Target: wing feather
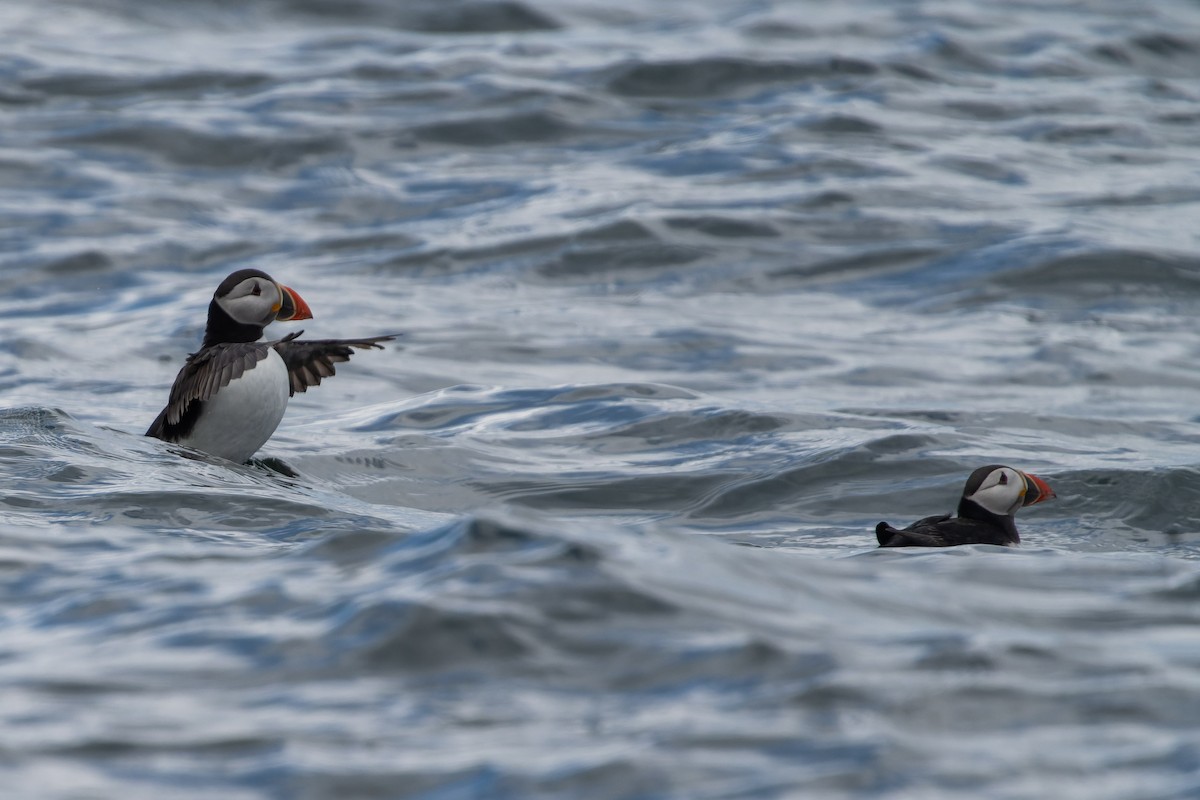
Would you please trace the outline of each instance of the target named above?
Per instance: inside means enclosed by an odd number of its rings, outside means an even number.
[[[147,431],[146,435],[170,441],[175,441],[191,432],[201,403],[209,399],[220,389],[239,377],[268,356],[270,349],[266,343],[225,343],[211,346],[189,356],[173,383],[166,406]]]
[[[355,349],[382,349],[382,342],[395,340],[396,334],[358,339],[296,341],[302,330],[272,342],[224,343],[211,346],[189,356],[171,388],[168,403],[148,429],[146,435],[170,441],[177,441],[192,431],[203,403],[215,395],[218,391],[265,359],[272,348],[281,356],[288,370],[290,396],[320,384],[322,380],[336,374],[335,363],[347,362]]]
[[[381,342],[394,340],[397,335],[390,335],[357,339],[296,341],[296,334],[270,344],[280,355],[288,369],[291,395],[306,391],[308,387],[320,385],[321,381],[336,374],[334,364],[349,361],[355,349],[382,349]]]

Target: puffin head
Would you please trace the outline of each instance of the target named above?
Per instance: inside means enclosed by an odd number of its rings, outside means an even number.
[[[1043,480],[1034,475],[1003,465],[988,465],[975,470],[968,479],[964,488],[962,499],[963,505],[969,502],[997,516],[1012,516],[1019,508],[1035,504],[1055,497],[1055,493]],[[960,515],[964,514],[960,505]]]
[[[231,274],[223,280],[214,293],[213,303],[231,319],[240,325],[262,328],[276,320],[299,320],[312,318],[311,311],[303,299],[292,289],[276,281],[264,272],[256,269],[242,269]]]

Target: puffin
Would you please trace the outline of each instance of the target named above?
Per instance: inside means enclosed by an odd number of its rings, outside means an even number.
[[[167,403],[144,435],[176,443],[237,463],[245,463],[271,437],[284,415],[289,398],[335,374],[334,363],[349,361],[354,349],[382,349],[381,343],[395,339],[395,335],[339,340],[298,340],[301,330],[272,341],[260,341],[267,326],[274,321],[295,321],[313,318],[310,309],[298,293],[257,269],[240,269],[227,276],[216,289],[208,309],[207,325],[200,349],[189,355],[171,387]]]
[[[875,526],[879,547],[944,547],[967,544],[989,544],[1014,547],[1021,541],[1014,520],[1014,514],[1020,508],[1054,498],[1055,494],[1048,484],[1039,477],[1008,466],[992,464],[975,469],[967,480],[957,510],[957,516],[946,515],[925,517],[902,529],[895,528],[884,521]]]

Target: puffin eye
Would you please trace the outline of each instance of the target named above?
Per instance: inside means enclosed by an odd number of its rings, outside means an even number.
[[[256,281],[253,286],[251,294],[255,296],[260,296],[262,292],[260,285]]]
[[[1006,485],[1008,482],[1008,478],[1006,473],[1002,472],[1001,471],[999,479],[999,485]]]

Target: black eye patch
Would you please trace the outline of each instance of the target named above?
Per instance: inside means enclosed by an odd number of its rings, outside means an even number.
[[[1007,473],[1000,473],[999,482],[1000,485],[1006,485],[1008,482]]]
[[[259,284],[256,282],[253,286],[251,293],[252,295],[257,296],[261,295],[262,290]]]

